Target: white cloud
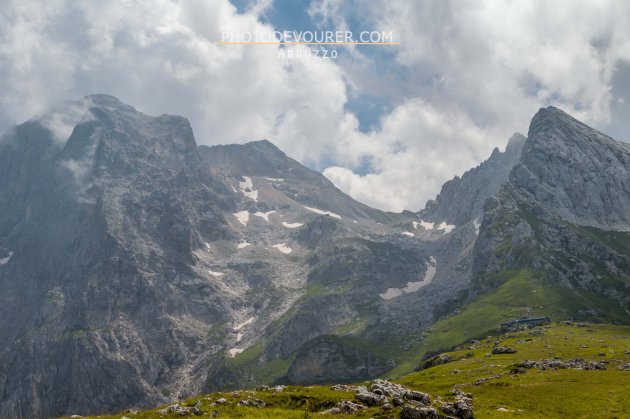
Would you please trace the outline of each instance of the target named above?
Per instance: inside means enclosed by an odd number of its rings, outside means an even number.
[[[454,168],[471,167],[488,156],[493,146],[486,132],[478,127],[462,112],[456,109],[441,111],[419,99],[412,99],[397,107],[393,112],[382,119],[380,130],[370,133],[355,144],[357,153],[361,148],[373,151],[375,158],[373,165],[379,172],[360,176],[345,167],[331,167],[325,170],[324,174],[343,190],[348,192],[357,199],[371,205],[390,210],[401,210],[405,208],[417,210],[423,207],[427,200],[445,181],[452,177]]]
[[[268,31],[274,29],[258,21],[258,14],[267,12],[272,3],[258,0],[245,14],[238,14],[235,7],[226,0],[144,1],[72,3],[54,0],[40,7],[39,2],[15,0],[3,5],[0,20],[0,108],[17,121],[22,121],[42,112],[56,102],[97,92],[109,93],[149,114],[181,114],[191,119],[198,143],[232,143],[268,137],[298,158],[316,161],[329,145],[313,139],[313,132],[320,132],[321,138],[330,134],[344,118],[345,88],[342,72],[334,63],[326,60],[288,60],[278,57],[278,46],[236,46],[218,45],[222,31]]]
[[[364,29],[392,30],[402,46],[392,49],[391,62],[376,62],[360,48],[339,49],[339,60],[289,60],[278,57],[278,46],[217,46],[222,30],[241,31],[272,30],[259,18],[274,11],[271,0],[256,0],[242,15],[226,0],[85,2],[5,0],[0,8],[0,119],[22,121],[42,112],[56,102],[98,92],[109,93],[149,114],[177,113],[190,118],[198,143],[229,143],[268,138],[296,159],[321,167],[332,165],[324,173],[351,196],[377,207],[394,210],[421,208],[445,180],[486,158],[493,146],[503,146],[513,131],[525,132],[530,118],[541,105],[554,104],[595,125],[605,126],[617,101],[612,99],[612,79],[619,62],[630,61],[630,33],[626,28],[630,5],[622,1],[497,2],[492,0],[450,2],[313,0],[309,12],[316,23],[342,29],[359,16]],[[392,101],[392,111],[380,119],[380,126],[367,133],[360,132],[358,118],[345,108],[353,94],[378,94]],[[52,119],[49,126],[62,138],[67,135],[70,120]],[[368,158],[374,172],[362,176],[355,173]]]
[[[612,80],[617,64],[629,59],[630,37],[624,18],[630,14],[629,3],[618,1],[573,1],[543,2],[451,1],[429,2],[405,1],[341,2],[333,0],[316,0],[310,11],[325,20],[339,20],[338,13],[362,13],[364,26],[372,25],[382,31],[392,31],[401,44],[394,56],[397,64],[385,68],[391,70],[406,69],[397,73],[398,81],[382,75],[399,99],[393,111],[382,119],[380,128],[355,141],[346,154],[338,156],[343,167],[329,167],[324,173],[342,189],[358,199],[381,208],[396,210],[404,208],[417,209],[438,192],[441,184],[456,173],[460,173],[487,157],[493,145],[502,147],[515,130],[526,134],[529,121],[539,107],[552,104],[597,127],[605,129],[611,117]],[[354,89],[376,90],[371,67],[359,64],[366,57],[362,56],[355,61],[343,63],[345,73]],[[349,158],[363,153],[374,153],[377,172],[361,176],[353,172],[357,165]],[[395,144],[407,151],[398,154]]]

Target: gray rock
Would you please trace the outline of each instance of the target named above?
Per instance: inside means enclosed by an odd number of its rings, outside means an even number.
[[[519,366],[523,368],[530,369],[534,368],[543,370],[550,369],[565,369],[588,370],[607,370],[608,361],[590,361],[580,358],[571,359],[564,361],[560,358],[553,358],[551,359],[546,359],[535,361],[525,360]]]
[[[251,397],[246,398],[248,399],[243,399],[238,401],[237,404],[239,406],[243,406],[261,408],[266,406],[268,404],[263,400]]]
[[[430,398],[428,394],[422,392],[416,391],[409,391],[405,394],[405,398],[409,400],[413,400],[421,403],[425,405],[429,405],[430,403]]]
[[[420,407],[405,405],[402,410],[400,414],[400,419],[438,419],[437,411],[435,409],[428,407]]]
[[[368,406],[378,406],[383,405],[388,402],[385,396],[373,393],[365,392],[358,392],[355,396],[356,399],[362,402]]]
[[[439,223],[443,221],[459,226],[470,222],[483,216],[483,209],[486,199],[496,195],[507,180],[512,169],[520,161],[521,151],[527,138],[520,134],[514,134],[509,140],[505,152],[500,152],[496,147],[489,158],[478,166],[466,172],[461,178],[457,176],[444,184],[436,199],[428,201],[424,210],[420,211],[418,215],[425,220]]]
[[[517,352],[516,350],[510,347],[504,346],[494,346],[491,353],[494,354],[512,354]]]
[[[627,364],[624,364],[618,367],[618,369],[625,371],[630,371],[630,363],[625,363]]]
[[[352,414],[358,411],[367,408],[363,405],[359,404],[349,400],[344,400],[340,402],[336,406],[321,413],[336,414],[343,414],[341,413]]]
[[[176,414],[174,415],[185,416],[194,415],[199,416],[203,415],[203,411],[199,407],[195,406],[191,407],[182,406],[178,404],[175,404],[159,410],[156,412],[161,415]]]
[[[421,371],[429,368],[447,363],[453,361],[453,357],[448,354],[440,354],[430,358],[422,362],[422,363],[415,367],[414,371]]]

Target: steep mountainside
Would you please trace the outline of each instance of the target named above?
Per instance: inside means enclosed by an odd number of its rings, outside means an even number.
[[[4,134],[0,143],[0,348],[0,416],[40,417],[80,411],[84,413],[164,402],[212,388],[279,379],[304,382],[340,378],[347,380],[377,376],[396,366],[396,347],[371,355],[374,344],[384,346],[386,335],[404,343],[405,336],[433,320],[433,309],[471,281],[469,275],[448,276],[449,267],[470,254],[474,228],[456,229],[451,225],[422,226],[414,213],[388,214],[356,202],[335,188],[327,179],[295,162],[266,140],[239,146],[198,147],[186,119],[172,116],[149,117],[107,95],[96,95],[63,105]],[[322,356],[321,369],[311,367]],[[380,324],[397,327],[386,331]],[[421,304],[407,305],[419,297]]]
[[[528,138],[523,150],[521,162],[511,172],[509,181],[502,189],[498,197],[487,202],[480,236],[475,246],[475,269],[479,290],[495,286],[498,281],[494,274],[508,270],[526,269],[546,284],[563,287],[569,292],[582,291],[598,297],[585,298],[584,307],[573,316],[621,322],[630,321],[630,260],[628,256],[630,237],[628,220],[630,192],[628,180],[630,156],[630,146],[615,141],[577,121],[558,109],[547,108],[540,110],[532,120]],[[611,309],[616,309],[616,315],[609,315]]]

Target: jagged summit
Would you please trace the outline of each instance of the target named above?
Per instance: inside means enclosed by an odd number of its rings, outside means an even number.
[[[590,142],[595,141],[607,144],[608,146],[621,144],[619,142],[576,119],[562,110],[552,106],[544,108],[540,108],[531,120],[528,133],[528,137],[532,141],[547,141],[552,140],[575,141],[582,141],[586,140]]]
[[[540,110],[531,121],[528,138],[523,148],[520,166],[515,168],[510,178],[529,198],[539,201],[549,210],[575,223],[608,229],[630,230],[630,198],[628,194],[630,183],[630,145],[616,141],[579,121],[557,108],[549,107]]]
[[[134,107],[124,103],[117,98],[113,96],[106,94],[92,94],[84,97],[81,101],[87,102],[90,106],[95,107],[103,107],[121,110],[121,111],[138,112]]]
[[[266,139],[251,141],[244,144],[247,147],[258,150],[283,155],[287,155],[270,141]]]
[[[490,157],[479,165],[463,174],[461,178],[457,176],[444,184],[436,199],[428,201],[424,209],[418,213],[421,218],[437,223],[445,222],[459,226],[474,221],[478,223],[483,212],[483,205],[486,199],[495,195],[507,180],[510,172],[520,159],[520,153],[527,139],[521,134],[516,133],[510,137],[504,153],[496,147]]]

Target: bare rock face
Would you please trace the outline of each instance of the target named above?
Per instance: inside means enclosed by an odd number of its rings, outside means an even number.
[[[576,120],[557,108],[549,107],[540,110],[532,119],[527,141],[523,149],[521,162],[512,173],[511,180],[526,199],[536,200],[545,208],[572,223],[608,230],[630,231],[630,145],[616,141]]]
[[[295,364],[282,373],[302,382],[333,377],[343,380],[368,379],[395,367],[389,358],[368,355],[362,347],[387,342],[379,330],[404,335],[430,323],[432,309],[469,283],[470,277],[449,275],[450,261],[438,269],[435,265],[459,256],[475,237],[469,230],[448,234],[442,231],[426,232],[415,226],[416,215],[385,213],[354,201],[321,175],[292,160],[266,140],[233,146],[198,147],[187,119],[175,116],[149,117],[110,96],[93,95],[12,129],[0,139],[0,313],[0,416],[34,417],[109,411],[167,403],[207,390],[257,384],[251,372],[234,364],[231,359],[246,350],[260,348],[254,364],[279,359]],[[362,335],[325,344],[320,338],[360,322],[385,325]],[[313,359],[323,360],[323,371],[312,370]],[[402,304],[400,299],[419,299],[418,304]]]
[[[194,250],[206,242],[230,235],[217,206],[222,194],[205,185],[196,167],[199,161],[189,123],[181,117],[148,117],[108,96],[93,96],[84,100],[90,104],[65,143],[58,143],[45,127],[35,120],[20,126],[0,146],[0,177],[4,186],[0,191],[0,200],[4,216],[0,222],[0,241],[14,253],[0,271],[0,337],[0,395],[0,416],[30,416],[52,415],[166,401],[163,390],[167,390],[190,360],[208,357],[212,343],[203,327],[225,319],[227,311],[211,285],[193,269]],[[190,391],[200,388],[200,377],[188,377]]]

